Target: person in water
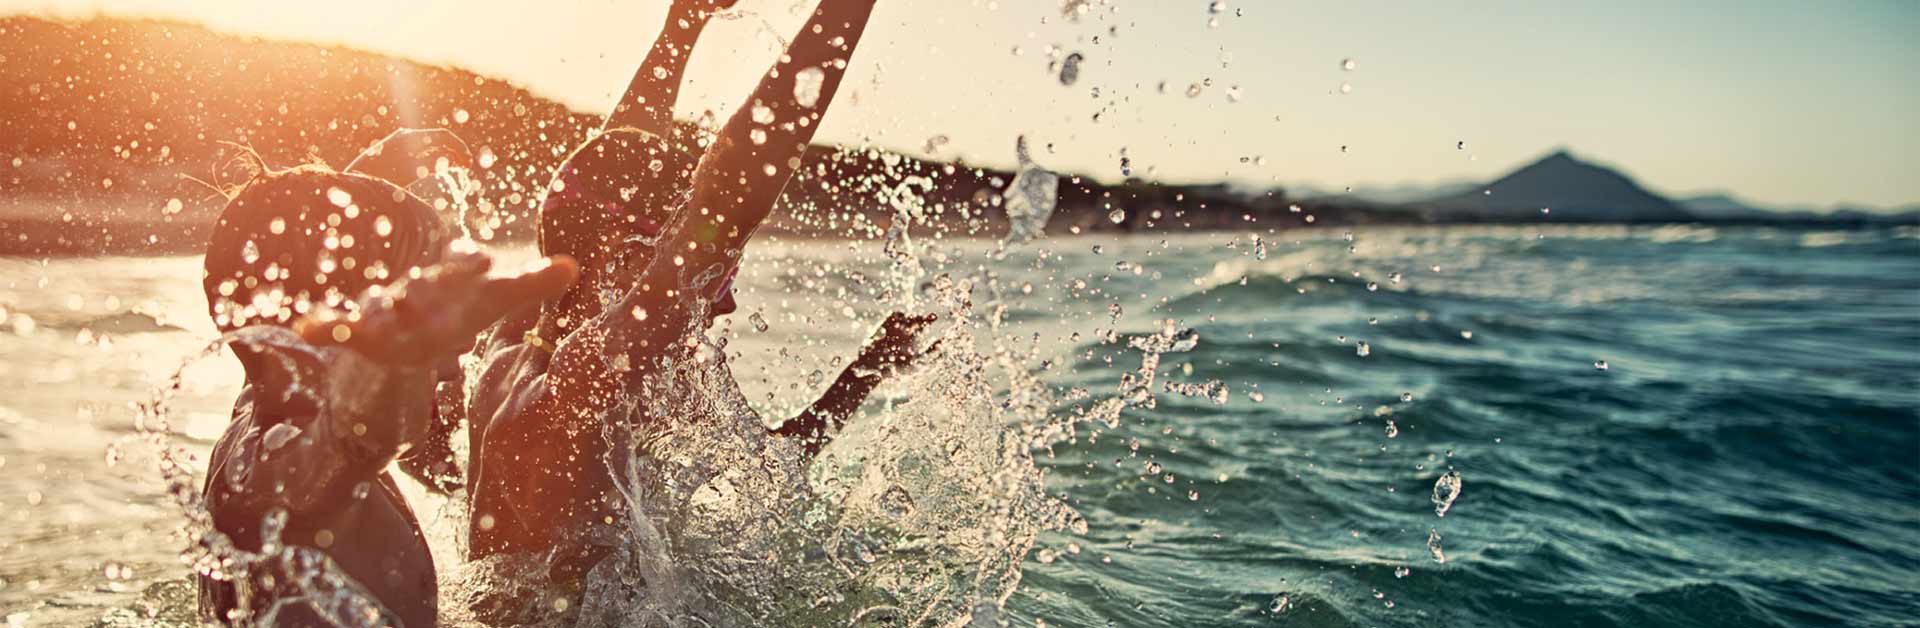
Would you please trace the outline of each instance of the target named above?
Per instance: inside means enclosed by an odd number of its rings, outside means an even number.
[[[563,609],[576,603],[585,577],[622,542],[605,535],[634,513],[622,493],[629,451],[608,434],[672,435],[691,409],[658,393],[676,391],[727,396],[724,412],[749,413],[736,381],[725,372],[724,351],[702,357],[724,376],[694,381],[713,370],[693,367],[696,339],[719,316],[736,310],[731,283],[745,243],[770,213],[835,96],[876,0],[821,0],[800,32],[702,154],[695,151],[691,132],[671,119],[687,55],[713,12],[732,4],[729,0],[675,0],[661,34],[599,134],[574,151],[554,176],[539,217],[539,252],[578,259],[581,277],[566,293],[504,319],[481,344],[482,369],[470,399],[470,559],[538,555],[555,598],[536,606]],[[743,437],[783,441],[802,458],[814,456],[887,374],[920,358],[914,339],[934,318],[895,313],[815,404],[770,431],[757,418],[742,422]],[[545,621],[513,608],[475,608],[493,621]]]
[[[395,460],[431,488],[450,488],[412,460],[435,448],[429,435],[443,431],[435,385],[448,378],[450,358],[471,348],[475,334],[514,308],[554,297],[574,281],[575,266],[564,258],[515,277],[489,278],[487,256],[449,251],[450,233],[433,208],[388,180],[360,172],[411,171],[415,149],[449,133],[403,132],[378,144],[344,172],[312,164],[273,172],[256,160],[260,173],[234,192],[213,227],[204,260],[203,286],[211,315],[241,363],[247,377],[229,425],[212,450],[203,496],[215,529],[240,550],[269,555],[260,569],[199,575],[200,609],[209,621],[279,626],[361,625],[372,617],[339,618],[343,608],[371,609],[380,624],[427,627],[437,622],[437,578],[422,530],[387,469]],[[317,551],[331,566],[292,572],[269,568],[287,551]],[[300,581],[310,578],[344,584],[360,605],[344,606]]]

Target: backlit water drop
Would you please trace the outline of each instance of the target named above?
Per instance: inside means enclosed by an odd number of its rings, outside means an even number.
[[[1462,475],[1456,470],[1450,470],[1435,481],[1432,493],[1432,500],[1437,517],[1445,517],[1461,494],[1462,490]]]

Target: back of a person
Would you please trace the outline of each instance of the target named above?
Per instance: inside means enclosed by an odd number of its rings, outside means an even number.
[[[357,584],[368,601],[409,600],[411,604],[382,603],[403,626],[432,626],[437,612],[437,577],[426,540],[419,534],[417,521],[390,474],[384,472],[372,481],[353,488],[341,507],[289,515],[279,535],[282,546],[308,546],[324,551],[333,569]],[[223,485],[222,479],[246,472],[238,467],[266,452],[286,432],[274,430],[285,423],[257,413],[248,391],[236,405],[233,423],[215,445],[205,489],[206,503],[217,527],[245,552],[262,552],[262,521],[250,517],[252,508],[236,507],[232,502],[250,499]],[[301,601],[316,592],[300,590],[299,577],[326,577],[320,574],[302,574],[272,567],[297,565],[299,561],[269,559],[269,566],[250,576],[251,601],[242,602],[233,582],[198,575],[201,607],[215,618],[232,619],[239,610],[259,621],[271,611],[270,626],[335,626],[321,613],[329,604]],[[281,581],[294,575],[293,582]]]
[[[437,213],[385,181],[310,166],[260,174],[234,193],[211,235],[205,259],[205,285],[210,315],[223,333],[255,328],[229,343],[249,378],[233,410],[233,420],[212,451],[204,495],[215,529],[249,557],[220,579],[199,575],[202,614],[221,623],[239,620],[278,626],[335,625],[327,616],[341,608],[330,596],[345,594],[365,598],[356,602],[406,626],[432,626],[437,620],[437,578],[429,549],[414,516],[385,467],[394,454],[359,441],[368,423],[390,418],[374,415],[350,427],[340,424],[329,402],[340,360],[353,358],[340,348],[289,347],[254,339],[262,334],[287,333],[303,313],[337,306],[372,286],[407,276],[407,269],[434,261],[445,240]]]

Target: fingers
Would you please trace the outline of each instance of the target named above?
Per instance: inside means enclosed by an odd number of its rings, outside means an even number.
[[[294,329],[304,342],[317,346],[330,346],[347,343],[351,338],[354,330],[352,323],[335,311],[325,310],[306,315],[294,323]]]
[[[393,286],[384,305],[369,306],[352,317],[330,310],[311,313],[294,324],[302,339],[317,346],[344,346],[375,357],[386,355],[432,355],[444,350],[460,350],[471,336],[517,308],[561,295],[579,277],[578,263],[565,256],[544,259],[519,275],[497,278],[486,278],[492,259],[480,253],[455,253],[416,279]]]
[[[579,278],[579,264],[570,256],[554,256],[537,261],[522,273],[514,276],[488,279],[478,288],[471,320],[483,327],[522,307],[561,296]]]
[[[930,313],[910,316],[895,311],[886,322],[885,326],[894,333],[906,336],[914,336],[937,319],[937,314]]]
[[[577,261],[568,255],[556,255],[538,260],[524,269],[518,276],[495,280],[500,287],[500,296],[522,302],[555,298],[563,294],[578,278],[580,271]]]

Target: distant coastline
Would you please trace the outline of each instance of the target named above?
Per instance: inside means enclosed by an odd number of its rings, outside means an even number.
[[[183,23],[109,18],[69,21],[17,16],[0,19],[0,90],[25,110],[9,113],[11,131],[0,138],[0,255],[170,254],[198,251],[222,199],[204,184],[235,181],[232,143],[247,146],[278,167],[316,161],[342,165],[373,141],[398,127],[449,127],[493,163],[474,174],[487,205],[466,217],[506,242],[531,238],[531,210],[558,160],[598,124],[598,115],[576,112],[518,87],[456,68],[432,66],[356,50],[238,37]],[[1920,206],[1898,213],[1783,214],[1758,211],[1705,212],[1645,191],[1621,174],[1558,151],[1497,180],[1440,198],[1382,203],[1347,195],[1290,198],[1284,188],[1250,192],[1222,184],[1167,184],[1134,179],[1112,184],[1062,172],[1058,210],[1045,228],[1050,235],[1375,225],[1574,222],[1583,223],[1687,223],[1839,227],[1920,224]],[[923,227],[955,236],[997,237],[1007,229],[998,196],[1014,173],[960,162],[935,162],[875,149],[819,146],[810,153],[769,230],[804,237],[868,237],[882,234],[905,197]]]

